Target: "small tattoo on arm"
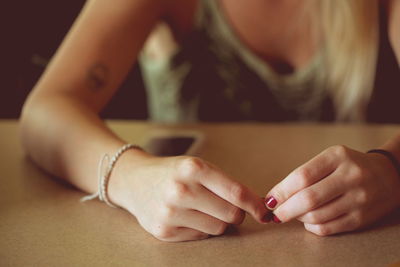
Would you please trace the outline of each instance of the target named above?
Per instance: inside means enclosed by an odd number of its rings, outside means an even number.
[[[108,68],[103,64],[101,63],[96,63],[90,68],[88,72],[87,77],[88,84],[90,89],[94,91],[97,91],[103,88],[107,83],[109,72]]]

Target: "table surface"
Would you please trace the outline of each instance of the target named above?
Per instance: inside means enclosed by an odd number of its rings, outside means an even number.
[[[384,266],[400,261],[400,210],[394,213],[369,229],[363,231],[327,237],[319,237],[304,230],[301,223],[295,222],[279,225],[260,225],[248,215],[241,226],[230,229],[225,235],[201,241],[170,243],[158,241],[141,228],[133,216],[120,209],[113,209],[97,201],[79,203],[83,193],[54,179],[34,165],[23,153],[18,140],[18,125],[16,121],[2,120],[0,126],[0,266],[203,266]],[[201,157],[218,165],[238,180],[263,196],[275,184],[292,170],[324,149],[335,144],[343,144],[362,151],[378,146],[400,130],[398,125],[325,125],[303,124],[258,124],[254,123],[228,124],[203,124],[166,126],[130,121],[109,121],[108,125],[127,141],[142,144],[146,135],[158,129],[181,130],[199,130],[207,136],[200,152]]]

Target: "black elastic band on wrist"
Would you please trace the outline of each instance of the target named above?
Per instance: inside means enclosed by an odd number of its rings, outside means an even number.
[[[400,178],[400,163],[392,153],[388,151],[381,149],[373,149],[366,152],[369,153],[376,153],[381,154],[385,156],[390,160],[397,171],[397,172]]]

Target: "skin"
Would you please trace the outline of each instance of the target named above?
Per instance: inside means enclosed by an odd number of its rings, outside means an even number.
[[[21,118],[21,140],[26,151],[35,162],[49,172],[66,180],[83,191],[91,193],[97,191],[97,164],[104,152],[113,155],[125,142],[108,129],[97,114],[111,98],[126,75],[155,24],[162,19],[169,24],[177,42],[190,32],[197,1],[179,0],[119,0],[117,4],[104,0],[89,0],[48,67],[25,103]],[[215,166],[199,158],[185,156],[164,158],[155,157],[139,150],[129,150],[120,157],[110,178],[108,194],[112,202],[133,214],[144,229],[158,239],[171,242],[202,239],[212,235],[221,235],[229,224],[241,224],[246,212],[261,224],[267,213],[267,209],[260,197]],[[388,160],[380,155],[365,154],[346,148],[330,148],[297,170],[268,193],[278,199],[278,205],[274,212],[283,222],[298,219],[304,222],[307,230],[319,234],[331,234],[355,229],[375,220],[400,204],[395,196],[400,188],[395,171]],[[222,0],[221,5],[239,36],[249,48],[279,71],[284,66],[290,66],[294,69],[301,68],[310,60],[317,46],[316,40],[312,37],[306,19],[303,25],[297,25],[295,34],[291,31],[277,31],[269,25],[277,25],[290,30],[295,22],[291,18],[301,1],[272,1],[256,0],[246,1],[246,8],[242,8],[243,2]],[[400,23],[398,2],[389,5],[390,37],[396,52],[400,56],[399,34],[393,26]],[[360,222],[351,226],[328,219],[341,214],[350,214]],[[382,147],[400,157],[400,137],[395,137]],[[336,204],[326,205],[327,201],[333,195],[347,203],[341,210]],[[366,218],[367,205],[380,202]],[[323,195],[312,195],[313,188],[318,185],[322,189]],[[274,23],[264,23],[265,17],[269,17]],[[326,230],[320,225],[335,225]],[[278,10],[287,16],[278,16]],[[323,209],[317,215],[316,208]]]

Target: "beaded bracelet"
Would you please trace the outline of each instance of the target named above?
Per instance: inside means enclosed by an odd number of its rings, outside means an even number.
[[[373,149],[366,152],[369,153],[377,153],[383,155],[389,159],[395,168],[400,178],[400,163],[392,153],[388,151],[381,149]]]
[[[84,197],[79,201],[83,202],[97,198],[101,201],[105,202],[109,207],[118,208],[113,204],[112,204],[108,197],[107,192],[108,184],[111,173],[117,161],[122,154],[126,151],[130,149],[136,149],[143,150],[139,146],[131,144],[126,144],[122,146],[110,160],[108,154],[104,154],[101,159],[98,166],[98,189],[96,193]],[[109,161],[108,166],[103,176],[102,173],[103,165],[105,160]]]

